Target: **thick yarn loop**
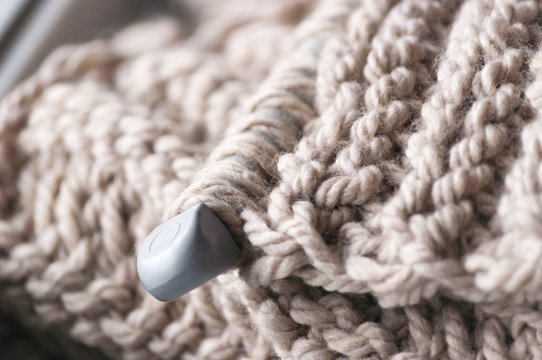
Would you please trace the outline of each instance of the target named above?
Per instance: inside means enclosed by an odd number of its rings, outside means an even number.
[[[48,57],[36,73],[0,101],[0,294],[16,303],[22,294],[34,307],[18,315],[62,327],[71,337],[114,358],[133,359],[497,359],[542,359],[542,266],[542,117],[542,36],[540,4],[534,0],[333,0],[309,1],[205,0],[188,2],[196,27],[168,18],[150,20],[130,26],[109,39],[60,48]],[[199,202],[204,202],[220,217],[244,251],[239,266],[167,305],[154,300],[140,285],[135,264],[137,248],[155,225]]]

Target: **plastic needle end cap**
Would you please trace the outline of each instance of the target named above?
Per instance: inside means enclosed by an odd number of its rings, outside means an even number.
[[[226,227],[214,213],[203,203],[200,203],[161,224],[148,235],[139,251],[137,261],[137,269],[140,280],[151,295],[162,301],[171,301],[194,289],[235,266],[241,257],[241,252]]]

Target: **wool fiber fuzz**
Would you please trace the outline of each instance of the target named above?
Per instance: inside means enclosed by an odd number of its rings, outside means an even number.
[[[196,28],[169,18],[152,19],[132,25],[109,38],[60,48],[48,57],[36,73],[0,101],[0,292],[3,304],[15,304],[20,320],[57,328],[63,342],[87,345],[76,352],[92,358],[147,359],[516,359],[542,359],[542,50],[541,3],[531,0],[333,0],[307,1],[205,0],[192,2],[192,11],[197,15]],[[138,280],[135,264],[137,248],[153,227],[199,202],[204,202],[222,219],[244,252],[239,266],[173,302],[160,303],[147,294]]]

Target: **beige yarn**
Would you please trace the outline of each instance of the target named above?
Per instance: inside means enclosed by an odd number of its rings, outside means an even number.
[[[0,273],[2,297],[27,296],[39,321],[64,326],[73,338],[121,359],[268,359],[542,359],[542,35],[540,2],[527,0],[415,0],[229,1],[207,0],[191,4],[199,19],[195,32],[172,19],[157,19],[134,25],[109,39],[61,48],[52,54],[35,74],[0,102]],[[155,225],[198,202],[205,202],[221,217],[244,250],[240,266],[168,305],[154,300],[139,283],[135,269],[136,248]]]

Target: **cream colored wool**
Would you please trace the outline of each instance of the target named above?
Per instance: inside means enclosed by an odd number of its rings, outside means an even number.
[[[108,39],[58,49],[33,76],[0,102],[0,274],[5,294],[21,288],[41,322],[61,324],[77,340],[122,359],[336,359],[542,359],[542,36],[540,2],[515,0],[291,1],[195,1],[200,21],[193,34],[173,20],[163,19],[137,24]],[[240,266],[170,304],[159,303],[143,290],[135,270],[135,249],[155,225],[198,202],[205,202],[221,217],[244,250]]]

